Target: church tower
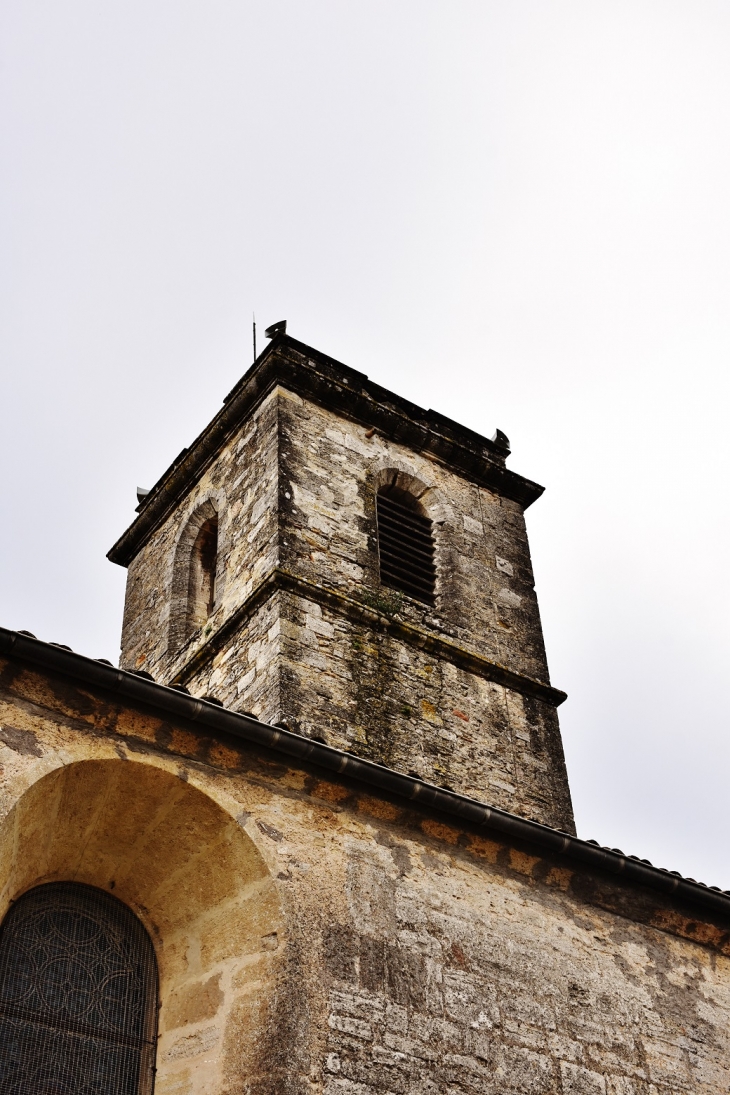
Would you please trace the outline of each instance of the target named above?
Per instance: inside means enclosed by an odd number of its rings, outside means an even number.
[[[129,568],[120,666],[328,744],[547,825],[575,832],[556,709],[565,694],[550,686],[523,513],[543,489],[505,467],[510,445],[500,430],[489,440],[431,410],[425,411],[280,330],[224,402],[222,410],[141,501],[136,519],[108,555],[111,560]]]

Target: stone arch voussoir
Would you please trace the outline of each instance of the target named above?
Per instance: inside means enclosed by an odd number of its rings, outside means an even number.
[[[405,459],[395,459],[391,456],[374,465],[371,470],[375,494],[384,486],[395,486],[416,498],[429,518],[437,526],[454,527],[454,517],[453,510],[442,493],[433,483],[426,480],[419,471]]]

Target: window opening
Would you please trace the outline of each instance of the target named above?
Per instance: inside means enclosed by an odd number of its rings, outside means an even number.
[[[218,517],[212,517],[205,521],[200,528],[192,549],[189,580],[188,612],[189,632],[192,633],[203,625],[212,613],[215,605],[215,588],[218,548]]]
[[[376,499],[380,577],[382,583],[430,605],[434,603],[436,572],[434,558],[434,546],[431,520],[422,512],[418,501],[406,492],[394,487],[381,489]]]
[[[0,1094],[5,1095],[151,1095],[153,1087],[157,1016],[157,969],[153,946],[143,924],[121,901],[93,887],[75,883],[52,883],[30,890],[12,906],[0,928]]]

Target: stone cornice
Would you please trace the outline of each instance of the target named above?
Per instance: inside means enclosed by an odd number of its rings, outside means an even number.
[[[490,440],[432,410],[426,410],[381,387],[357,371],[286,335],[277,335],[227,397],[221,410],[188,449],[183,451],[150,492],[139,508],[139,516],[107,554],[111,561],[127,567],[152,533],[161,525],[210,464],[231,435],[278,385],[360,424],[376,429],[385,437],[412,450],[428,454],[463,477],[517,503],[526,508],[542,494],[544,488],[505,467],[504,462],[510,450],[505,440]]]
[[[277,590],[289,591],[329,608],[355,622],[359,622],[390,634],[412,647],[433,655],[488,680],[498,683],[522,695],[535,697],[557,708],[567,697],[566,693],[538,680],[517,672],[489,659],[470,648],[395,615],[390,615],[374,606],[329,587],[310,581],[277,567],[190,657],[175,673],[174,683],[186,683],[230,641],[232,635],[259,606]]]

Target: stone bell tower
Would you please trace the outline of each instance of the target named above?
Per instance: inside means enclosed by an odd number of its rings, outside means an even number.
[[[280,331],[225,400],[221,411],[143,499],[136,519],[108,555],[129,569],[120,665],[190,692],[523,816],[573,832],[573,819],[556,709],[565,697],[549,681],[523,514],[543,488],[505,468],[509,442],[499,431],[491,440],[394,395],[358,373]]]

